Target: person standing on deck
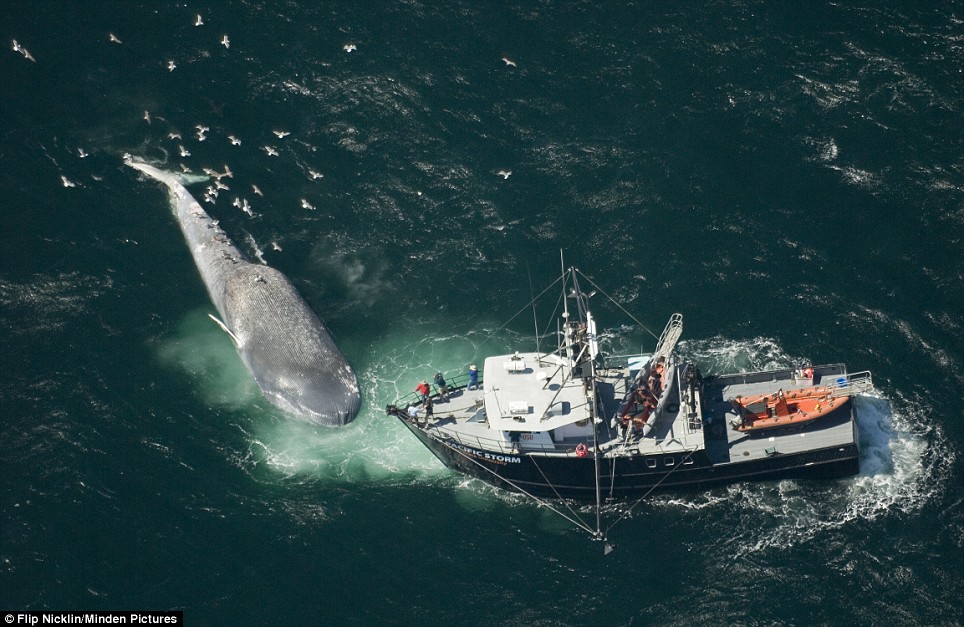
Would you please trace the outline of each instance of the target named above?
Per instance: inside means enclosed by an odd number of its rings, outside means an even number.
[[[466,387],[467,390],[476,389],[478,388],[478,373],[477,368],[474,364],[470,365],[468,373],[468,383]]]
[[[427,382],[423,380],[416,387],[414,391],[420,395],[420,400],[424,402],[430,395],[430,390],[429,386]]]
[[[439,396],[439,401],[446,401],[447,399],[448,388],[445,380],[441,372],[436,372],[434,379],[434,382],[438,390]]]

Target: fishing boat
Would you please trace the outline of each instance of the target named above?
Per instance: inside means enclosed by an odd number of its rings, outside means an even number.
[[[598,511],[603,499],[641,499],[658,490],[698,489],[729,482],[781,478],[833,478],[859,472],[858,427],[850,397],[873,389],[870,372],[849,373],[844,364],[812,365],[755,372],[703,376],[697,364],[679,358],[676,349],[683,330],[683,315],[673,314],[650,352],[627,355],[605,355],[600,351],[596,321],[589,308],[589,296],[581,289],[580,280],[601,288],[572,267],[553,284],[561,284],[563,309],[551,347],[543,351],[537,331],[534,350],[487,356],[474,386],[457,377],[449,389],[430,391],[426,400],[408,395],[385,408],[449,468],[542,501],[595,500]]]

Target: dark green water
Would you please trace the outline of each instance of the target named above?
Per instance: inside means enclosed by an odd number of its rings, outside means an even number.
[[[961,624],[964,577],[964,375],[964,161],[964,7],[960,2],[756,3],[729,1],[708,3],[526,3],[486,8],[470,3],[311,3],[221,2],[193,4],[13,2],[0,4],[0,221],[0,426],[0,607],[16,609],[183,609],[189,624]],[[448,472],[380,408],[436,369],[458,372],[487,353],[527,344],[532,321],[525,315],[490,337],[530,299],[529,277],[538,290],[558,276],[560,250],[648,327],[658,331],[674,310],[687,316],[682,350],[712,372],[837,361],[873,371],[878,393],[857,404],[863,450],[861,475],[836,482],[771,482],[651,499],[610,530],[613,554],[546,510]],[[362,414],[346,429],[322,430],[290,420],[262,400],[225,335],[206,317],[212,308],[160,188],[121,165],[123,152],[195,171],[229,165],[235,176],[209,210],[242,248],[286,273],[330,327],[365,387]],[[646,346],[651,336],[600,299],[596,313],[612,352]],[[252,203],[253,219],[230,204],[236,196]],[[10,49],[15,38],[37,62]]]

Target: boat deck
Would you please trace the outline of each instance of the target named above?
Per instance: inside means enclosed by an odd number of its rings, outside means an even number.
[[[778,455],[853,445],[856,440],[856,430],[852,416],[852,404],[846,403],[837,411],[808,425],[750,433],[737,432],[732,425],[738,418],[728,399],[740,395],[744,396],[805,388],[846,373],[844,365],[816,367],[814,380],[795,378],[792,369],[709,377],[704,381],[700,402],[695,413],[680,401],[678,388],[670,389],[664,402],[669,409],[656,417],[651,435],[624,440],[609,424],[631,381],[629,370],[624,368],[599,370],[597,388],[603,410],[602,422],[599,426],[600,448],[605,456],[621,456],[659,454],[687,454],[704,448],[712,465],[734,463]],[[436,436],[475,448],[511,454],[517,447],[488,425],[485,414],[483,389],[469,390],[462,388],[451,392],[445,401],[435,400],[434,418],[425,429]],[[539,445],[523,442],[519,448],[525,453],[558,456],[573,456],[577,446],[585,437]]]
[[[731,425],[739,419],[728,399],[741,395],[746,396],[801,389],[821,384],[821,379],[830,380],[847,373],[844,365],[814,367],[814,379],[797,379],[791,369],[764,372],[729,375],[708,378],[704,384],[704,411],[708,428],[706,448],[710,460],[715,464],[741,461],[757,457],[849,446],[856,442],[856,434],[851,403],[843,404],[840,410],[807,425],[749,433],[738,432]]]

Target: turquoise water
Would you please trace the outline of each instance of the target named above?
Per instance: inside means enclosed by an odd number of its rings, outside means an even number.
[[[813,3],[798,7],[729,1],[666,8],[645,3],[528,3],[486,8],[467,3],[348,4],[227,2],[193,4],[8,2],[1,5],[0,196],[0,352],[7,357],[1,382],[0,607],[17,609],[182,608],[190,624],[773,624],[959,624],[964,578],[962,307],[964,208],[961,5],[957,3]],[[673,311],[685,314],[683,352],[714,372],[839,361],[873,372],[878,394],[857,404],[863,452],[860,476],[835,482],[769,482],[656,498],[637,507],[609,531],[613,554],[546,509],[448,472],[381,409],[434,371],[459,372],[488,353],[530,346],[532,315],[513,316],[559,274],[559,250],[647,327],[658,332]],[[318,429],[282,416],[261,398],[226,336],[206,317],[212,308],[161,189],[121,165],[124,152],[196,173],[229,165],[235,176],[209,210],[242,249],[286,273],[331,329],[365,386],[362,414],[346,429]],[[651,335],[599,296],[593,302],[610,353],[652,347]],[[250,201],[255,218],[231,205],[235,196]],[[618,519],[626,504],[610,507],[606,520]],[[15,38],[37,62],[10,49]],[[195,124],[211,129],[198,142]]]

